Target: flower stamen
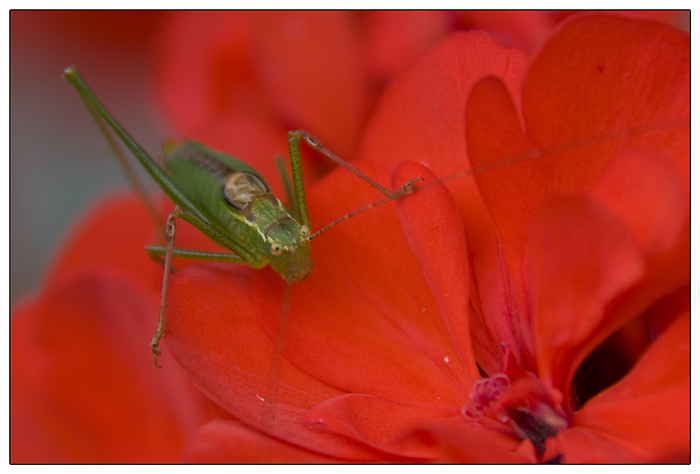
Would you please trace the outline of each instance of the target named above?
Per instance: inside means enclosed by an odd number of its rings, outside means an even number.
[[[462,415],[469,420],[500,431],[504,430],[513,437],[523,441],[530,440],[540,460],[544,456],[548,439],[553,438],[563,429],[568,428],[568,422],[562,412],[556,408],[559,404],[551,392],[546,389],[534,374],[525,372],[523,376],[519,378],[513,384],[507,375],[499,373],[489,378],[485,378],[476,383],[469,402],[461,409]],[[495,424],[489,418],[501,423]]]

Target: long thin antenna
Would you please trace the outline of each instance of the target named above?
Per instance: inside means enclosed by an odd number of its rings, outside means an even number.
[[[457,179],[524,161],[558,153],[572,149],[578,149],[600,144],[605,142],[644,134],[650,132],[659,132],[689,125],[690,116],[652,123],[615,131],[579,140],[532,151],[468,169],[425,183],[414,191],[419,191]],[[345,220],[376,207],[409,194],[414,190],[410,190],[397,197],[388,197],[367,205],[335,220],[308,237],[308,241],[313,239],[323,232]]]
[[[626,138],[643,134],[649,132],[658,132],[682,127],[684,125],[689,125],[690,117],[682,117],[684,118],[674,119],[632,127],[586,138],[537,150],[532,151],[475,167],[470,169],[461,171],[430,182],[421,187],[420,189],[428,188],[443,183],[468,176],[517,163],[526,160],[554,154],[574,149],[579,149],[600,144],[613,140]]]

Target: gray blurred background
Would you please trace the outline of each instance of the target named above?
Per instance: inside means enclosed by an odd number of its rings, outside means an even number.
[[[157,114],[151,80],[154,38],[164,14],[149,12],[34,12],[11,11],[10,107],[10,285],[12,302],[38,287],[48,262],[65,237],[71,225],[95,197],[110,188],[128,188],[127,182],[75,92],[61,77],[62,70],[74,64],[111,111],[147,150],[156,152],[168,133]]]

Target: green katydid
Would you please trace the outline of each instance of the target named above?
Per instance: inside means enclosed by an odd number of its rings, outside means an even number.
[[[401,198],[416,190],[413,185],[419,178],[407,182],[394,193],[383,187],[329,151],[308,132],[298,131],[289,133],[289,147],[293,181],[293,190],[283,163],[278,162],[289,204],[289,210],[272,195],[266,180],[252,167],[241,161],[192,142],[165,145],[165,170],[154,161],[109,114],[72,66],[63,75],[76,90],[128,174],[130,169],[109,130],[123,142],[176,205],[167,220],[165,232],[166,246],[147,246],[147,253],[153,257],[165,261],[158,328],[151,344],[156,368],[160,341],[164,334],[168,285],[172,258],[176,257],[243,264],[259,269],[269,263],[287,282],[279,323],[273,342],[273,355],[265,398],[264,424],[272,430],[276,421],[274,410],[282,356],[292,283],[303,281],[311,270],[310,241],[329,227],[378,205]],[[385,198],[344,216],[312,234],[304,190],[299,148],[301,141],[338,163],[383,193]],[[646,124],[526,153],[465,170],[422,185],[418,191],[435,185],[537,157],[647,133],[687,126],[687,117],[675,120]],[[213,241],[230,252],[212,253],[174,248],[176,218],[190,222]],[[147,197],[135,177],[130,177],[132,183],[146,203]]]
[[[420,177],[407,182],[395,192],[388,190],[325,148],[315,137],[304,131],[289,132],[289,150],[293,181],[293,189],[281,158],[277,162],[290,206],[289,210],[271,193],[269,184],[253,167],[238,159],[210,149],[200,143],[187,141],[179,145],[165,143],[165,169],[161,168],[116,121],[96,97],[74,67],[64,70],[64,77],[76,90],[126,172],[131,182],[157,222],[160,220],[109,130],[114,132],[176,205],[167,220],[165,230],[166,246],[151,245],[146,248],[148,255],[156,259],[164,259],[164,272],[158,328],[152,342],[155,366],[160,352],[159,343],[165,332],[165,312],[172,257],[243,264],[259,269],[269,264],[290,284],[304,280],[314,264],[310,259],[310,241],[324,231],[342,221],[389,201],[399,199],[415,190],[414,184]],[[385,198],[345,215],[312,234],[305,196],[300,156],[301,141],[353,173],[384,194]],[[422,185],[421,189],[522,161],[575,148],[580,148],[649,132],[682,126],[685,118],[629,128],[526,153],[465,170]],[[177,218],[191,223],[218,245],[230,251],[217,253],[174,248],[175,222]],[[283,337],[284,317],[277,337]],[[289,286],[284,300],[286,305],[289,298]]]
[[[165,169],[161,168],[119,124],[99,101],[75,68],[71,66],[65,70],[63,76],[75,89],[129,176],[130,180],[157,220],[157,215],[110,133],[107,127],[123,142],[162,189],[176,205],[168,217],[165,228],[166,246],[147,246],[146,251],[153,258],[164,258],[164,271],[158,329],[151,343],[155,366],[158,368],[157,356],[161,354],[159,344],[165,332],[166,306],[172,257],[244,264],[260,269],[269,264],[289,283],[285,301],[289,300],[289,284],[303,281],[310,274],[313,264],[310,258],[310,241],[322,231],[348,217],[344,216],[312,235],[305,195],[300,156],[300,142],[302,141],[350,171],[384,194],[386,199],[356,211],[353,215],[385,202],[398,199],[414,190],[414,184],[419,178],[409,181],[395,192],[388,190],[325,148],[315,137],[304,131],[289,132],[289,151],[293,182],[293,194],[283,162],[278,164],[292,210],[286,207],[272,194],[269,184],[253,167],[242,161],[193,141],[187,141],[178,145],[165,143]],[[177,218],[193,225],[222,248],[231,251],[218,253],[173,248]]]

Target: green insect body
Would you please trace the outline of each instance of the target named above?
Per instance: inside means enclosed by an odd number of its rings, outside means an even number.
[[[246,263],[255,268],[261,268],[269,264],[289,282],[302,282],[310,273],[313,263],[310,259],[309,227],[299,223],[273,193],[265,178],[248,164],[231,156],[212,150],[198,142],[187,141],[170,149],[166,146],[165,168],[177,186],[201,206],[201,211],[226,230],[228,235],[236,242],[245,242],[252,259]],[[233,245],[229,250],[236,252],[237,248]]]
[[[163,170],[122,127],[104,107],[73,66],[64,70],[64,78],[73,86],[127,174],[131,183],[146,204],[155,220],[161,221],[115,140],[112,133],[126,146],[176,206],[167,218],[165,230],[166,246],[150,245],[146,247],[147,254],[155,259],[163,259],[164,270],[158,328],[151,344],[155,366],[159,368],[156,357],[162,353],[159,344],[165,333],[166,306],[172,257],[245,264],[258,269],[270,264],[288,283],[281,321],[286,321],[290,284],[303,281],[311,271],[313,264],[310,258],[310,240],[326,229],[354,215],[391,200],[399,199],[415,190],[414,183],[421,178],[409,181],[395,192],[388,190],[325,148],[315,137],[304,131],[289,131],[289,155],[293,181],[293,193],[285,165],[278,163],[291,208],[285,207],[272,193],[269,184],[253,167],[242,161],[193,141],[187,141],[177,145],[169,142],[164,145],[165,159]],[[312,234],[306,201],[300,155],[301,140],[386,195],[385,199],[369,205],[341,218]],[[177,218],[189,222],[219,246],[230,251],[221,253],[174,248],[176,222]],[[279,353],[283,344],[283,333],[280,344],[274,343]]]

